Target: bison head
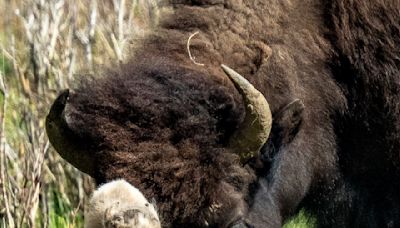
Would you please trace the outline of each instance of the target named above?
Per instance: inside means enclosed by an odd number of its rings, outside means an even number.
[[[47,117],[46,128],[51,143],[61,156],[77,168],[95,178],[98,184],[122,178],[139,188],[148,197],[154,197],[157,201],[163,226],[174,226],[191,225],[203,227],[226,227],[232,224],[246,212],[250,195],[250,187],[256,180],[255,171],[245,164],[251,157],[255,157],[267,139],[271,128],[272,117],[266,98],[244,78],[227,66],[222,66],[223,71],[230,77],[229,81],[220,69],[197,69],[185,66],[178,66],[164,59],[144,62],[138,59],[133,63],[124,64],[118,71],[106,71],[107,76],[83,80],[79,87],[72,92],[65,90],[55,101]]]

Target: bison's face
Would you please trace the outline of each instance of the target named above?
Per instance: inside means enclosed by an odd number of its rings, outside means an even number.
[[[63,92],[54,103],[46,121],[46,126],[50,141],[58,152],[73,165],[95,178],[97,182],[107,182],[114,179],[123,178],[138,187],[146,196],[155,198],[160,210],[161,221],[167,226],[180,226],[184,225],[228,227],[246,213],[250,185],[256,181],[254,170],[245,165],[248,160],[256,155],[266,141],[270,132],[272,119],[267,101],[248,81],[228,67],[223,66],[223,70],[229,76],[235,87],[224,78],[221,69],[215,76],[193,70],[163,63],[156,68],[143,64],[135,63],[135,72],[127,65],[120,71],[111,73],[106,77],[84,83],[70,95],[68,91]]]

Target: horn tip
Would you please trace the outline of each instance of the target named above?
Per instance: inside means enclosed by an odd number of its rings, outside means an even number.
[[[61,92],[55,100],[50,110],[48,117],[52,118],[52,117],[54,118],[60,115],[63,111],[65,107],[69,97],[70,93],[69,89],[64,89],[66,90],[62,90]]]
[[[227,73],[230,69],[231,71],[231,68],[224,64],[219,65],[221,66],[221,68]]]
[[[62,90],[58,97],[57,96],[56,102],[58,102],[64,105],[65,105],[65,104],[68,99],[70,94],[70,90],[69,89],[65,89],[63,90]]]

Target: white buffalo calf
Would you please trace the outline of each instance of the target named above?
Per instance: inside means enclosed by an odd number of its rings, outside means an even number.
[[[91,198],[87,209],[85,212],[85,228],[159,228],[161,227],[159,219],[154,205],[149,202],[139,190],[124,180],[115,180],[99,187],[93,194]]]

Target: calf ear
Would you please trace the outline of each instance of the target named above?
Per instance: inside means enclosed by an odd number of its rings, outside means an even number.
[[[273,123],[273,129],[277,133],[277,137],[282,144],[287,144],[291,142],[298,132],[302,122],[303,121],[304,105],[298,98],[285,106],[275,115]]]

